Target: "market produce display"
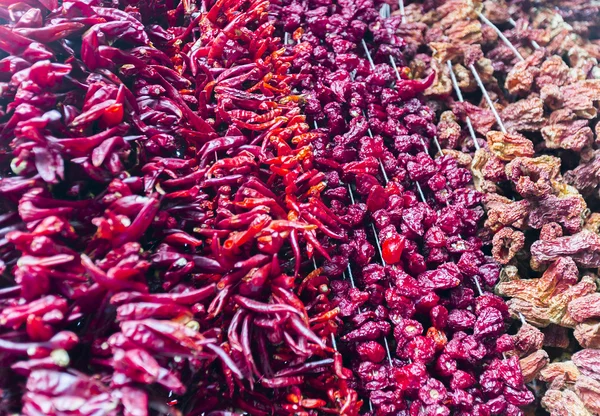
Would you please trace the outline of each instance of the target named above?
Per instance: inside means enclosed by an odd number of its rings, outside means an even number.
[[[538,380],[548,383],[538,387],[538,398],[545,409],[555,415],[598,414],[600,379],[596,370],[590,370],[598,347],[597,280],[597,207],[595,158],[598,127],[596,122],[600,83],[598,41],[592,39],[598,35],[598,6],[587,2],[551,2],[541,7],[486,1],[481,5],[457,0],[429,10],[418,5],[409,5],[406,10],[415,43],[428,47],[428,53],[415,55],[412,68],[423,73],[435,67],[437,79],[425,95],[435,101],[442,113],[437,127],[441,145],[458,160],[471,166],[475,188],[483,193],[487,217],[484,231],[491,238],[493,259],[504,266],[495,292],[507,298],[511,316],[522,321],[515,344],[526,381]],[[453,74],[466,102],[453,101]],[[477,83],[476,73],[494,104],[491,108]],[[475,134],[469,135],[467,121],[472,125]],[[488,25],[479,12],[496,26]],[[475,139],[482,149],[476,150]]]
[[[45,415],[449,415],[600,414],[600,297],[595,270],[600,266],[599,169],[597,110],[600,99],[599,41],[600,7],[585,1],[549,2],[534,8],[527,2],[449,0],[393,4],[376,1],[277,0],[155,1],[34,1],[0,3],[0,272],[0,414]]]

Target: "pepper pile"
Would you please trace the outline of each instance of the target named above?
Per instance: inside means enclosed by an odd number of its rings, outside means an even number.
[[[564,360],[581,348],[600,348],[597,275],[598,261],[598,198],[597,149],[598,137],[597,111],[600,100],[600,81],[598,40],[588,40],[597,36],[599,5],[588,2],[549,2],[535,9],[516,3],[510,6],[501,2],[485,1],[483,5],[459,0],[444,2],[442,6],[431,10],[418,4],[410,5],[406,10],[414,41],[431,48],[431,55],[423,54],[415,56],[413,69],[427,74],[426,64],[438,69],[436,82],[425,94],[443,110],[437,130],[446,155],[454,155],[464,166],[471,165],[476,188],[485,193],[484,202],[487,213],[486,230],[491,240],[494,259],[504,266],[496,293],[511,298],[508,303],[512,317],[524,320],[515,340],[515,350],[506,354],[519,356],[526,381],[537,379],[551,383],[541,404],[554,415],[597,414],[600,395],[600,377],[587,371],[579,380],[577,370],[559,375],[555,370],[568,371],[569,367],[559,363],[546,366],[551,359]],[[448,60],[467,102],[457,102],[452,99],[452,83]],[[574,354],[581,368],[592,365],[595,350],[584,350]],[[482,96],[470,66],[476,69],[494,104],[493,110]],[[477,14],[480,10],[489,20],[498,25],[512,46],[503,41],[494,29],[481,21]],[[481,149],[477,151],[466,127],[467,117],[472,125]],[[568,409],[575,404],[580,412]],[[500,124],[492,110],[499,114]]]
[[[34,415],[93,414],[98,415],[197,414],[230,407],[254,414],[286,413],[297,407],[353,415],[362,404],[347,383],[351,371],[343,368],[340,354],[324,342],[337,331],[337,311],[319,291],[301,290],[301,270],[311,257],[329,258],[327,246],[347,236],[329,232],[320,194],[325,188],[324,175],[313,167],[312,138],[291,85],[299,78],[287,71],[296,55],[286,56],[269,20],[267,1],[218,2],[203,12],[201,4],[143,2],[135,5],[74,2],[6,5],[1,10],[2,88],[2,250],[1,333],[2,389],[1,412]]]
[[[351,244],[339,246],[339,254],[324,265],[324,272],[333,278],[338,277],[349,267],[347,277],[331,284],[345,320],[343,343],[339,345],[356,358],[351,366],[358,378],[358,389],[368,394],[374,414],[459,414],[463,412],[520,414],[518,407],[531,402],[534,398],[524,387],[517,359],[499,360],[512,339],[503,335],[509,311],[500,298],[488,292],[478,297],[477,285],[492,287],[498,279],[498,266],[481,252],[482,242],[476,235],[482,214],[479,193],[466,187],[471,178],[467,169],[461,168],[453,158],[446,156],[434,160],[427,154],[430,143],[436,133],[434,113],[414,95],[431,85],[433,74],[421,81],[396,78],[389,57],[404,65],[398,73],[408,75],[404,40],[392,35],[400,23],[400,18],[381,19],[372,3],[322,5],[308,3],[305,7],[292,2],[280,10],[282,29],[290,32],[306,28],[299,44],[289,49],[306,52],[306,59],[294,61],[294,69],[307,77],[301,87],[307,99],[306,112],[327,136],[315,140],[317,166],[328,171],[327,182],[333,189],[323,194],[331,198],[331,209],[347,222]],[[364,46],[374,58],[373,67],[365,57]],[[379,257],[373,247],[378,242],[382,247]]]

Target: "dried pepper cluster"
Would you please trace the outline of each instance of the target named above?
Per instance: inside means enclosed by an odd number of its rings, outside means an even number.
[[[290,408],[354,415],[362,403],[347,382],[351,372],[343,368],[341,355],[325,343],[337,330],[338,312],[321,292],[302,290],[305,263],[317,254],[328,260],[331,241],[348,239],[343,230],[329,230],[337,220],[323,209],[324,174],[314,167],[313,138],[292,87],[301,77],[288,72],[295,55],[286,55],[268,17],[270,3],[258,1],[217,2],[206,9],[199,3],[142,2],[138,4],[67,1],[3,5],[0,25],[2,125],[2,221],[0,341],[2,412],[29,415],[95,415],[200,414],[236,409],[256,415],[291,412]]]
[[[292,68],[305,78],[299,86],[306,97],[305,110],[322,134],[315,142],[315,163],[326,173],[329,189],[324,194],[350,237],[351,243],[338,245],[336,254],[319,271],[320,276],[327,275],[344,323],[342,341],[337,345],[353,359],[350,365],[357,377],[357,389],[369,398],[373,414],[522,414],[518,407],[533,402],[533,395],[525,389],[517,358],[502,360],[502,353],[511,349],[512,338],[504,334],[508,308],[500,298],[490,293],[479,294],[476,286],[491,287],[497,282],[499,267],[481,251],[483,243],[476,235],[483,213],[480,206],[481,194],[467,187],[471,179],[469,171],[448,155],[433,160],[428,154],[436,129],[434,112],[414,95],[432,86],[433,74],[422,79],[408,79],[410,51],[402,39],[392,34],[401,26],[399,17],[382,19],[373,3],[367,1],[359,3],[305,4],[290,3],[281,8],[281,27],[301,42],[288,48],[306,59],[296,59]],[[389,62],[390,56],[398,66],[399,80]],[[371,67],[365,47],[374,60]]]
[[[555,360],[564,360],[564,354],[578,356],[579,366],[592,365],[595,349],[600,348],[600,327],[597,303],[598,234],[597,151],[598,134],[597,113],[600,96],[599,45],[595,39],[600,25],[598,5],[586,1],[546,2],[533,8],[524,3],[507,4],[494,1],[479,2],[444,1],[435,8],[430,4],[411,4],[406,10],[409,36],[415,49],[428,45],[431,54],[416,54],[412,70],[424,77],[432,67],[436,72],[435,83],[424,93],[442,112],[437,128],[444,154],[454,156],[462,166],[471,166],[476,189],[482,192],[487,215],[485,233],[491,241],[493,258],[504,267],[496,293],[509,298],[509,311],[514,318],[523,319],[523,325],[515,337],[515,349],[505,354],[519,356],[526,382],[536,379],[549,382],[548,391],[541,403],[552,415],[597,414],[600,400],[597,374],[584,374],[576,387],[577,376],[564,372],[575,367],[562,363],[547,364]],[[454,101],[452,74],[465,98],[466,102]],[[478,16],[478,11],[499,27],[507,42]],[[494,106],[490,107],[473,72],[477,73]],[[473,126],[477,144],[469,133],[467,121]],[[571,403],[576,403],[580,412],[570,409]]]

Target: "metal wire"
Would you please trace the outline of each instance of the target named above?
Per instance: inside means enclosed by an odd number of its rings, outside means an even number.
[[[532,39],[529,40],[531,44],[534,48],[535,50],[540,49],[540,45],[534,40],[530,40]],[[516,23],[513,18],[509,18],[508,21],[513,27],[516,27]]]
[[[469,67],[489,107],[493,114],[500,129],[504,133],[506,133],[506,130],[503,124],[499,114],[496,109],[493,103],[489,94],[485,88],[481,79],[474,65],[475,64],[470,64]]]
[[[496,26],[480,12],[476,11],[478,16],[483,22],[489,26],[497,33],[499,37],[511,50],[522,62],[524,59],[515,46],[511,43],[497,26]]]
[[[455,74],[453,70],[451,60],[447,60],[447,66],[448,66],[451,79],[455,92],[460,102],[464,102],[464,99],[456,78]],[[469,116],[467,114],[466,119],[466,123],[471,137],[472,137],[476,150],[479,150],[480,146]]]
[[[406,22],[405,11],[404,5],[404,1],[403,0],[399,0],[399,8],[401,16],[401,22],[404,23]]]

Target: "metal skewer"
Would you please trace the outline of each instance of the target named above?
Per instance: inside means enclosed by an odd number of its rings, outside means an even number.
[[[503,124],[499,114],[496,109],[492,100],[484,85],[474,65],[475,64],[470,64],[469,67],[488,105],[493,114],[500,129],[504,133],[506,133],[506,130]]]
[[[405,10],[404,6],[404,2],[403,0],[399,0],[399,8],[401,16],[401,22],[404,23],[406,22]],[[389,8],[389,5],[388,6]]]
[[[539,49],[540,47],[540,46],[535,40],[531,40],[530,38],[530,42],[534,49]],[[509,17],[508,22],[514,27],[516,27],[516,23],[514,19],[510,18]]]
[[[524,59],[515,46],[511,43],[497,26],[496,26],[480,12],[476,11],[478,16],[483,22],[489,26],[497,33],[500,38],[511,50],[522,62]]]
[[[447,64],[454,90],[460,102],[464,102],[464,99],[456,78],[455,74],[453,70],[451,61],[448,59]],[[466,123],[471,137],[472,137],[476,150],[479,150],[480,147],[472,124],[469,116],[467,114],[466,119]]]

